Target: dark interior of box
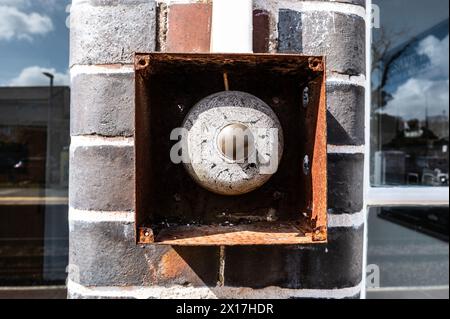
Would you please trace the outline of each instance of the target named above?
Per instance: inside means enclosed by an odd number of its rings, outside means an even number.
[[[311,231],[312,201],[312,176],[304,173],[303,163],[305,154],[314,159],[312,140],[315,134],[321,82],[312,80],[318,75],[299,64],[283,64],[276,60],[256,63],[247,61],[229,61],[225,63],[221,60],[160,59],[149,62],[149,70],[137,83],[136,148],[136,210],[138,227],[146,227],[152,230],[156,242],[160,242],[205,235],[226,235],[247,230],[263,233],[292,232],[293,226],[300,235]],[[250,193],[239,196],[226,196],[214,194],[195,183],[185,170],[182,164],[173,164],[170,158],[170,150],[177,141],[170,141],[171,130],[182,126],[183,120],[191,108],[204,97],[224,90],[223,72],[228,74],[230,90],[242,91],[255,95],[269,105],[277,115],[283,128],[284,138],[284,151],[277,173],[262,187]],[[303,108],[303,89],[309,85],[311,104]]]

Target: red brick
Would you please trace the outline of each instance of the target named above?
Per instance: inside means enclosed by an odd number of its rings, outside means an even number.
[[[169,7],[168,16],[168,27],[166,49],[167,52],[171,52],[178,53],[182,52],[189,53],[205,53],[210,52],[211,26],[212,8],[211,3],[200,3],[196,4],[174,4]]]
[[[270,28],[270,21],[269,12],[262,10],[253,10],[253,51],[256,53],[267,53],[269,50]]]

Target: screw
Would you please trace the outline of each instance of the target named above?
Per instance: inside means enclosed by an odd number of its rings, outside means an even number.
[[[310,163],[309,156],[307,155],[305,155],[303,163],[303,171],[305,175],[309,175],[310,171]]]
[[[273,198],[276,200],[280,199],[282,195],[280,192],[276,191],[273,193]]]
[[[178,104],[177,106],[180,112],[183,113],[185,109],[185,106],[182,104]]]
[[[309,102],[309,87],[305,87],[303,91],[303,107],[306,108],[308,106]]]

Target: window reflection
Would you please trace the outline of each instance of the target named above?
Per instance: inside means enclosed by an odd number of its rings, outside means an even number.
[[[67,197],[68,175],[69,117],[69,97],[70,91],[68,87],[57,87],[52,89],[52,102],[48,101],[50,89],[45,87],[37,87],[33,88],[23,87],[21,88],[0,88],[0,194],[6,194],[10,197],[33,196],[46,195],[42,192],[47,189],[47,195]]]
[[[0,285],[19,285],[63,283],[66,276],[65,270],[67,263],[68,240],[67,209],[69,125],[69,99],[70,91],[68,87],[2,87],[0,93],[0,222],[2,226],[0,230]]]
[[[397,21],[383,24],[382,28],[374,31],[373,56],[373,63],[372,126],[372,183],[376,186],[384,185],[433,186],[448,186],[449,130],[449,23],[447,10],[446,19],[439,21],[415,34],[411,34],[411,29],[405,28],[410,20],[408,16],[396,12]],[[385,1],[379,1],[382,16],[396,14],[389,11]],[[439,11],[438,1],[433,1],[434,5],[427,5],[428,11]],[[421,7],[415,3],[411,8]]]
[[[372,298],[448,298],[449,272],[449,256],[448,233],[449,229],[448,212],[448,207],[424,208],[395,208],[385,207],[370,209],[368,220],[368,265],[376,265],[379,270],[379,278],[380,287],[369,289],[368,297]]]
[[[70,4],[70,0],[26,0],[20,1],[0,0],[0,219],[0,286],[64,284],[68,259],[68,198],[69,134],[70,95],[68,69],[69,30],[66,25],[67,13],[66,7]]]

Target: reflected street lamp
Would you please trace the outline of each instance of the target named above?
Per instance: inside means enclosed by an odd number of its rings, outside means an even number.
[[[43,72],[43,75],[49,78],[50,82],[49,87],[48,110],[47,111],[47,134],[46,157],[46,165],[45,182],[45,186],[46,190],[50,189],[51,185],[51,169],[52,165],[51,146],[51,123],[52,107],[54,80],[54,74],[47,72]]]

